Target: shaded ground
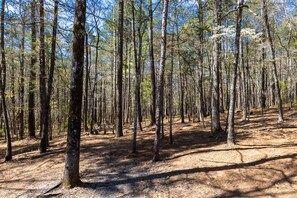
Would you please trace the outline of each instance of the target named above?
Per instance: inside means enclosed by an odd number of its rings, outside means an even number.
[[[130,155],[132,135],[131,129],[127,131],[122,138],[114,138],[110,131],[107,135],[88,135],[83,132],[81,151],[81,178],[83,182],[82,186],[70,190],[66,190],[59,187],[47,192],[50,189],[60,183],[63,173],[65,150],[65,135],[56,136],[51,143],[50,151],[44,155],[38,155],[38,140],[25,140],[13,142],[14,156],[14,161],[6,163],[0,162],[0,197],[35,197],[39,196],[48,197],[127,197],[131,196],[148,197],[264,197],[297,197],[297,111],[286,111],[286,119],[284,123],[277,123],[277,111],[269,110],[262,116],[260,112],[255,111],[248,122],[241,122],[237,119],[237,145],[233,148],[229,148],[225,143],[225,139],[209,139],[209,120],[206,121],[207,127],[203,128],[201,123],[192,123],[180,124],[177,120],[174,126],[174,145],[170,146],[168,142],[168,125],[165,129],[165,139],[162,144],[161,149],[162,162],[151,163],[154,128],[145,128],[143,132],[138,134],[138,152],[136,156]],[[4,157],[5,145],[1,140],[0,147],[0,157]]]

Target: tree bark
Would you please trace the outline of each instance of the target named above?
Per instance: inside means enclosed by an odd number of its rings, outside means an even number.
[[[240,43],[241,31],[242,14],[243,10],[243,6],[244,0],[239,0],[237,1],[238,5],[237,15],[236,26],[235,45],[233,68],[233,71],[231,79],[230,98],[230,103],[228,115],[228,132],[227,143],[232,146],[235,142],[234,129],[234,116],[236,97],[236,87],[237,75],[237,71],[239,60]]]
[[[155,73],[154,54],[154,50],[153,41],[154,43],[153,34],[153,17],[152,4],[152,0],[149,0],[149,22],[150,20],[149,29],[149,52],[151,71],[151,124],[149,125],[154,125],[156,122],[156,86]]]
[[[222,130],[220,123],[220,77],[219,79],[221,60],[221,39],[219,35],[220,33],[221,18],[222,6],[222,1],[220,0],[216,0],[218,1],[212,1],[214,2],[213,7],[214,5],[214,30],[213,34],[215,35],[213,49],[213,55],[212,76],[212,87],[211,108],[211,131],[213,135],[216,135],[223,131]]]
[[[39,53],[40,69],[39,82],[40,80],[40,108],[41,106],[40,113],[40,129],[41,137],[39,151],[40,149],[40,153],[43,153],[47,151],[48,135],[46,132],[48,131],[43,128],[45,127],[44,122],[44,117],[46,113],[46,81],[45,60],[45,45],[44,24],[44,0],[40,0],[40,49]]]
[[[71,188],[76,186],[80,184],[79,171],[80,147],[81,118],[82,99],[83,77],[84,51],[85,26],[86,16],[86,0],[76,0],[75,10],[75,14],[73,31],[72,54],[73,54],[72,61],[71,79],[70,92],[69,113],[68,122],[67,143],[63,184],[64,187]]]
[[[53,27],[51,43],[51,51],[50,64],[50,68],[48,81],[47,85],[48,84],[46,95],[46,100],[44,114],[42,124],[42,134],[47,134],[48,137],[50,126],[50,116],[51,110],[50,112],[51,107],[50,104],[52,92],[52,87],[54,74],[56,55],[56,37],[57,33],[58,15],[58,0],[55,0],[54,5],[54,12]],[[49,138],[47,137],[46,137],[47,139]]]
[[[1,35],[1,58],[0,77],[0,88],[1,92],[0,94],[2,106],[2,110],[4,118],[5,129],[6,141],[7,146],[6,149],[5,161],[9,161],[12,160],[12,154],[11,137],[9,124],[7,108],[6,103],[5,87],[6,85],[6,68],[5,51],[4,46],[5,48],[4,39],[4,18],[5,4],[5,0],[2,0],[1,15],[1,29],[0,27]]]
[[[89,96],[88,98],[89,90],[89,59],[89,54],[88,47],[89,49],[88,42],[88,34],[86,34],[85,42],[86,58],[86,68],[85,83],[85,87],[84,106],[84,130],[87,131],[88,131],[88,105]]]
[[[35,66],[37,61],[36,54],[36,20],[35,16],[36,6],[36,2],[37,1],[33,0],[31,2],[31,21],[32,19],[31,26],[31,62],[30,69],[29,86],[29,90],[28,109],[28,127],[30,139],[35,137],[35,95],[36,77]]]
[[[119,3],[119,30],[118,28],[119,37],[118,52],[119,62],[117,70],[117,99],[118,97],[117,104],[117,123],[116,136],[119,137],[123,136],[123,120],[122,97],[123,93],[122,95],[123,71],[123,35],[124,15],[124,0],[120,0]]]
[[[141,0],[139,0],[139,9],[138,26],[137,30],[138,34],[138,66],[140,70],[140,77],[142,80],[143,82],[144,72],[144,66],[142,66],[142,39],[143,35],[141,31],[142,25],[142,7],[143,1]],[[137,90],[139,92],[138,103],[138,125],[141,132],[142,130],[142,123],[141,125],[142,119],[142,110],[141,99],[140,84],[139,87]],[[142,74],[141,72],[141,67],[143,70]],[[141,83],[141,82],[142,81],[138,82]]]
[[[154,144],[153,162],[156,162],[160,160],[159,150],[160,142],[160,137],[161,123],[163,112],[163,94],[164,74],[165,70],[166,52],[166,47],[167,39],[166,41],[167,35],[167,24],[168,8],[169,0],[164,0],[163,4],[162,19],[161,41],[161,51],[160,62],[159,77],[158,81],[156,106],[156,126]]]
[[[243,47],[243,42],[241,37],[240,39],[240,59],[241,69],[242,87],[242,120],[245,121],[247,120],[248,116],[248,105],[247,96],[248,98],[247,91],[247,84],[245,68],[244,58]]]
[[[12,57],[12,64],[11,69],[12,67],[11,76],[11,87],[12,95],[11,99],[12,107],[12,121],[11,125],[12,130],[12,134],[16,135],[16,129],[17,127],[15,111],[16,113],[16,104],[15,85],[15,76],[16,68],[14,56],[16,55],[13,52]],[[12,36],[11,41],[11,45],[13,49],[14,47],[14,40]],[[2,113],[0,109],[0,116],[0,118]],[[0,104],[0,108],[1,108],[1,102]],[[0,119],[1,121],[1,117]]]
[[[200,66],[198,74],[199,75],[198,78],[199,82],[198,83],[199,89],[198,87],[199,97],[199,117],[203,124],[204,127],[204,118],[205,114],[204,103],[203,84],[203,46],[204,38],[203,19],[203,4],[202,0],[199,0],[198,3],[198,9],[199,27],[200,25],[199,32],[199,49],[198,54],[199,56]]]
[[[134,3],[135,5],[134,0],[131,1],[132,11],[132,25],[131,23],[132,29],[132,36],[133,48],[134,56],[135,74],[135,89],[134,108],[134,119],[133,136],[132,149],[132,153],[136,153],[136,145],[137,129],[137,125],[139,117],[138,114],[139,113],[138,109],[138,101],[140,96],[140,92],[137,91],[140,89],[140,68],[137,61],[137,54],[136,41],[135,22],[135,15],[134,11],[135,11]]]
[[[20,49],[21,47],[20,64],[20,79],[19,96],[20,103],[19,120],[19,139],[23,139],[24,137],[24,70],[25,52],[25,20],[23,17],[22,22],[22,35],[21,44]]]
[[[261,105],[262,113],[263,115],[263,111],[266,107],[266,95],[267,89],[266,91],[267,84],[266,79],[267,73],[267,69],[265,65],[265,61],[266,57],[265,50],[266,49],[262,48],[262,52],[261,59],[262,63],[261,74]]]
[[[174,57],[174,44],[173,46],[174,40],[174,35],[172,32],[172,38],[171,56],[171,64],[169,78],[169,111],[170,121],[169,138],[169,144],[173,144],[173,134],[172,130],[173,120],[173,75]]]
[[[262,1],[263,5],[263,11],[265,24],[266,34],[267,34],[270,47],[272,55],[272,62],[273,66],[272,69],[274,80],[275,87],[277,100],[278,100],[278,111],[279,115],[278,120],[279,122],[283,122],[284,120],[282,105],[282,101],[281,94],[278,77],[277,72],[276,62],[275,57],[275,50],[273,41],[272,36],[270,30],[270,26],[268,18],[268,10],[266,0],[264,0]]]

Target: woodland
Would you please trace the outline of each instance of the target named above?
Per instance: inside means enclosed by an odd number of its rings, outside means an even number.
[[[292,0],[1,0],[0,20],[0,159],[0,197],[293,197],[297,197],[297,79],[297,1]]]

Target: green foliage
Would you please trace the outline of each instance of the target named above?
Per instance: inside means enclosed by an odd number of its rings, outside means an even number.
[[[147,75],[146,76],[142,82],[141,83],[140,90],[142,97],[142,99],[144,104],[149,104],[151,99],[151,82],[150,77],[151,76]]]
[[[3,136],[5,133],[4,129],[0,128],[0,136]]]
[[[279,84],[281,92],[281,96],[283,101],[286,101],[288,94],[287,95],[288,91],[288,89],[289,85],[288,82],[283,81],[279,81]]]

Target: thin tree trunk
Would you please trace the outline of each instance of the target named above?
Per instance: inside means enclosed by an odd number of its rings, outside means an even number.
[[[272,57],[272,62],[273,66],[272,69],[274,79],[274,83],[276,92],[276,96],[278,101],[278,108],[279,116],[278,120],[279,122],[283,122],[284,118],[283,114],[282,103],[281,95],[279,83],[277,72],[277,69],[275,57],[275,50],[273,41],[272,36],[270,30],[270,26],[268,18],[268,12],[266,0],[263,0],[263,9],[265,25],[266,33],[268,37],[269,44],[271,49]]]
[[[44,117],[46,113],[46,94],[47,96],[46,89],[46,85],[45,56],[45,44],[44,25],[44,0],[40,0],[40,49],[39,53],[40,69],[40,107],[41,107],[40,112],[40,132],[41,134],[40,147],[39,149],[41,154],[47,151],[48,134],[47,133],[48,131],[43,127],[45,127],[44,122]]]
[[[30,139],[35,137],[35,93],[36,79],[35,66],[37,61],[36,54],[36,21],[35,16],[36,4],[35,0],[31,0],[31,21],[32,19],[31,26],[31,62],[30,69],[29,86],[29,90],[28,109],[28,127]]]
[[[12,64],[11,79],[11,83],[12,95],[11,99],[12,107],[12,126],[13,134],[16,135],[16,114],[15,116],[16,109],[16,105],[15,88],[15,72],[16,70],[14,57],[15,55],[13,52],[12,57]],[[11,45],[13,49],[14,47],[14,39],[12,38],[11,41]],[[2,112],[0,110],[0,118]],[[1,105],[0,103],[0,107],[1,109]],[[0,119],[1,121],[1,117]]]
[[[135,74],[135,89],[134,108],[134,119],[133,136],[132,149],[132,153],[136,153],[136,147],[137,129],[137,125],[139,117],[138,114],[139,113],[138,108],[138,99],[140,96],[140,92],[137,91],[140,89],[140,68],[137,61],[137,54],[136,41],[135,22],[135,16],[134,12],[135,10],[134,3],[135,5],[134,0],[131,1],[132,11],[132,37],[134,56]]]
[[[85,24],[86,18],[86,0],[76,0],[75,13],[73,32],[72,53],[73,56],[72,61],[72,67],[70,92],[69,113],[68,122],[67,143],[64,175],[63,182],[63,186],[68,188],[72,188],[80,184],[79,171],[80,147],[81,120],[81,115],[83,88],[83,75],[84,53]]]
[[[118,52],[119,62],[117,72],[117,118],[117,123],[116,136],[119,137],[123,136],[123,113],[122,105],[123,107],[122,100],[122,95],[123,70],[123,35],[124,15],[124,0],[120,0],[119,3],[119,30],[118,28],[119,38]]]
[[[204,127],[204,118],[205,114],[204,103],[203,84],[203,44],[204,40],[203,23],[203,4],[202,0],[199,0],[198,3],[198,9],[199,27],[200,25],[199,32],[199,53],[198,51],[200,63],[200,69],[198,73],[199,75],[198,81],[199,80],[198,84],[199,88],[198,88],[200,104],[199,109],[199,117],[203,124]]]
[[[149,0],[149,22],[150,20],[149,29],[149,54],[150,58],[151,74],[151,124],[149,125],[154,125],[156,122],[156,86],[155,73],[154,54],[154,50],[153,41],[154,43],[153,36],[153,17],[152,4],[152,0]]]
[[[126,98],[127,102],[126,113],[126,117],[125,122],[128,123],[129,123],[130,113],[129,115],[130,109],[130,103],[131,99],[130,95],[131,89],[131,70],[130,59],[128,62],[128,89],[126,94],[127,94]],[[129,50],[129,56],[131,59],[131,47]]]
[[[117,96],[116,85],[117,79],[116,75],[117,67],[117,53],[116,46],[117,48],[116,36],[117,32],[116,31],[116,26],[114,26],[113,39],[114,39],[113,46],[113,65],[113,78],[112,97],[113,104],[112,105],[112,124],[116,124],[115,123],[114,119],[117,114]],[[113,10],[113,21],[115,25],[115,7]],[[113,130],[113,134],[114,132],[115,127]]]
[[[177,41],[178,49],[177,48],[178,58],[179,71],[180,83],[180,89],[181,93],[180,100],[180,109],[181,123],[184,123],[184,78],[182,68],[180,61],[180,54],[179,35],[178,24],[176,24]]]
[[[0,77],[0,88],[1,92],[0,96],[2,100],[1,101],[2,105],[2,109],[4,116],[5,131],[6,139],[7,146],[6,149],[5,161],[9,161],[12,160],[12,154],[11,137],[9,124],[8,115],[6,104],[5,92],[6,80],[6,68],[5,51],[4,46],[5,48],[4,41],[4,18],[5,4],[5,0],[2,0],[1,15],[1,29],[0,27],[1,33],[1,53],[2,59],[1,57]]]
[[[58,15],[58,0],[55,0],[54,5],[54,14],[53,27],[51,45],[51,51],[50,64],[50,68],[48,81],[47,85],[48,84],[46,96],[45,113],[43,117],[42,126],[43,124],[42,129],[43,130],[42,134],[49,134],[49,129],[51,128],[50,117],[51,109],[50,100],[51,102],[52,89],[54,73],[55,64],[56,56],[56,37],[57,33]]]
[[[262,56],[261,61],[262,59],[261,77],[261,105],[262,113],[263,115],[263,111],[266,107],[266,84],[267,84],[266,80],[267,70],[265,64],[265,59],[266,57],[265,50],[266,49],[262,48]]]
[[[96,45],[95,58],[95,65],[94,78],[94,82],[93,87],[91,90],[91,107],[90,124],[90,130],[91,134],[94,134],[94,131],[97,135],[97,130],[94,130],[94,122],[96,122],[96,110],[97,102],[96,104],[97,99],[96,95],[97,86],[98,66],[99,48],[99,38],[100,40],[99,30],[96,19],[95,18],[96,23],[97,37]]]
[[[138,66],[141,72],[141,68],[143,68],[143,72],[144,70],[144,66],[142,66],[142,35],[141,31],[142,25],[142,4],[143,4],[142,0],[139,0],[139,9],[138,26],[138,61]],[[139,84],[139,89],[137,91],[139,92],[138,105],[138,123],[140,131],[142,131],[142,124],[141,126],[142,119],[142,115],[141,98],[140,86]],[[143,80],[144,73],[145,72],[140,73],[140,78],[142,78]],[[141,84],[141,81],[140,82]]]
[[[20,80],[19,97],[20,103],[19,120],[19,139],[23,139],[24,137],[24,72],[25,50],[25,19],[22,19],[22,33],[21,46],[20,65]]]
[[[89,88],[89,74],[90,76],[89,67],[89,57],[88,34],[86,34],[85,42],[86,58],[86,67],[85,84],[85,88],[84,107],[84,130],[87,131],[88,131],[88,101],[89,99],[88,94]]]
[[[231,79],[230,98],[230,103],[228,115],[228,132],[227,143],[232,146],[235,142],[234,127],[234,116],[236,97],[236,87],[237,75],[237,71],[239,60],[240,43],[241,31],[242,14],[243,10],[243,6],[244,0],[238,0],[237,20],[236,27],[235,43],[233,69],[233,71]]]
[[[173,125],[173,75],[174,57],[174,44],[173,46],[174,40],[174,35],[172,32],[172,38],[171,57],[170,78],[169,76],[169,111],[170,121],[169,138],[169,144],[173,144],[172,123]]]
[[[160,142],[160,137],[161,123],[163,111],[163,94],[164,74],[165,70],[166,52],[166,46],[167,40],[166,42],[167,32],[167,24],[168,8],[169,0],[164,0],[163,4],[162,19],[161,43],[161,53],[159,75],[157,91],[156,110],[156,129],[155,134],[154,145],[153,162],[156,162],[160,160],[159,150]]]
[[[244,58],[243,49],[243,42],[241,37],[240,40],[240,61],[241,67],[242,89],[242,112],[243,112],[242,116],[242,120],[245,121],[246,121],[248,116],[248,112],[247,91],[246,79],[245,70]]]

